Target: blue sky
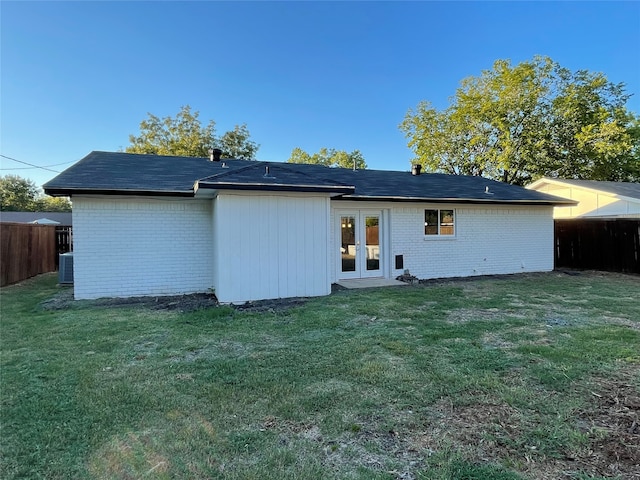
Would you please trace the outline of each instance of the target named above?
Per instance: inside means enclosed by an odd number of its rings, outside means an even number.
[[[602,72],[613,82],[623,82],[634,96],[627,106],[640,113],[640,2],[149,2],[0,2],[1,31],[0,154],[41,166],[77,161],[92,150],[116,151],[127,146],[129,134],[138,134],[140,122],[150,113],[162,117],[175,115],[184,104],[199,112],[203,124],[215,119],[219,135],[244,122],[259,145],[259,160],[285,161],[295,146],[312,153],[323,147],[361,151],[371,169],[408,170],[411,153],[398,126],[408,109],[424,99],[443,109],[463,78],[479,74],[497,59],[510,59],[514,64],[543,54],[572,70],[583,69]],[[19,174],[41,185],[56,174],[39,169],[13,169],[27,166],[0,157],[0,174]],[[49,167],[61,171],[69,164]]]

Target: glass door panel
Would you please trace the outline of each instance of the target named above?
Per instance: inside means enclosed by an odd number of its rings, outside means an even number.
[[[364,237],[366,241],[365,246],[366,249],[365,270],[371,273],[376,272],[380,270],[380,233],[379,226],[380,220],[379,215],[365,215],[364,219],[365,233]]]
[[[341,216],[340,227],[341,225],[341,268],[342,272],[355,272],[357,267],[357,249],[358,245],[356,241],[356,216],[345,215],[347,216]]]

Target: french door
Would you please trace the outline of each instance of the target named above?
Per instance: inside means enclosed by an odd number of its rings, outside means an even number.
[[[337,217],[339,221],[338,229],[339,233],[339,278],[345,279],[352,278],[377,277],[383,275],[382,265],[381,230],[381,222],[382,216],[380,211],[355,210],[351,211],[339,211]]]

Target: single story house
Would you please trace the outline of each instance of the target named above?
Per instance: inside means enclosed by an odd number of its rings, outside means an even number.
[[[588,218],[597,219],[640,218],[640,183],[603,181],[575,180],[568,180],[544,177],[525,187],[533,190],[573,200],[578,203],[574,205],[559,205],[554,208],[554,219]]]
[[[224,303],[291,297],[328,295],[334,281],[371,277],[394,278],[408,270],[419,279],[553,270],[553,206],[575,203],[539,192],[478,177],[412,172],[343,169],[315,165],[208,158],[194,158],[102,152],[92,152],[43,186],[47,195],[71,197],[73,204],[74,248],[74,294],[77,299],[112,297],[170,295],[212,291]]]
[[[72,224],[72,212],[16,212],[4,211],[0,213],[0,223],[26,223],[50,225],[71,226]]]

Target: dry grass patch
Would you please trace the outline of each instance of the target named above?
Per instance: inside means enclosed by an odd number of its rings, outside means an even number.
[[[638,384],[640,380],[640,365],[617,374],[614,378],[599,378],[594,381],[593,402],[578,413],[578,424],[586,433],[590,442],[589,449],[575,460],[582,470],[591,474],[605,477],[616,476],[626,479],[640,479],[640,393]]]
[[[160,453],[161,447],[157,445],[157,432],[149,431],[142,432],[131,432],[121,438],[113,439],[97,450],[96,454],[89,462],[89,471],[94,478],[105,479],[114,479],[112,478],[131,480],[147,477],[160,479],[171,478],[168,474],[170,465],[168,458]]]

